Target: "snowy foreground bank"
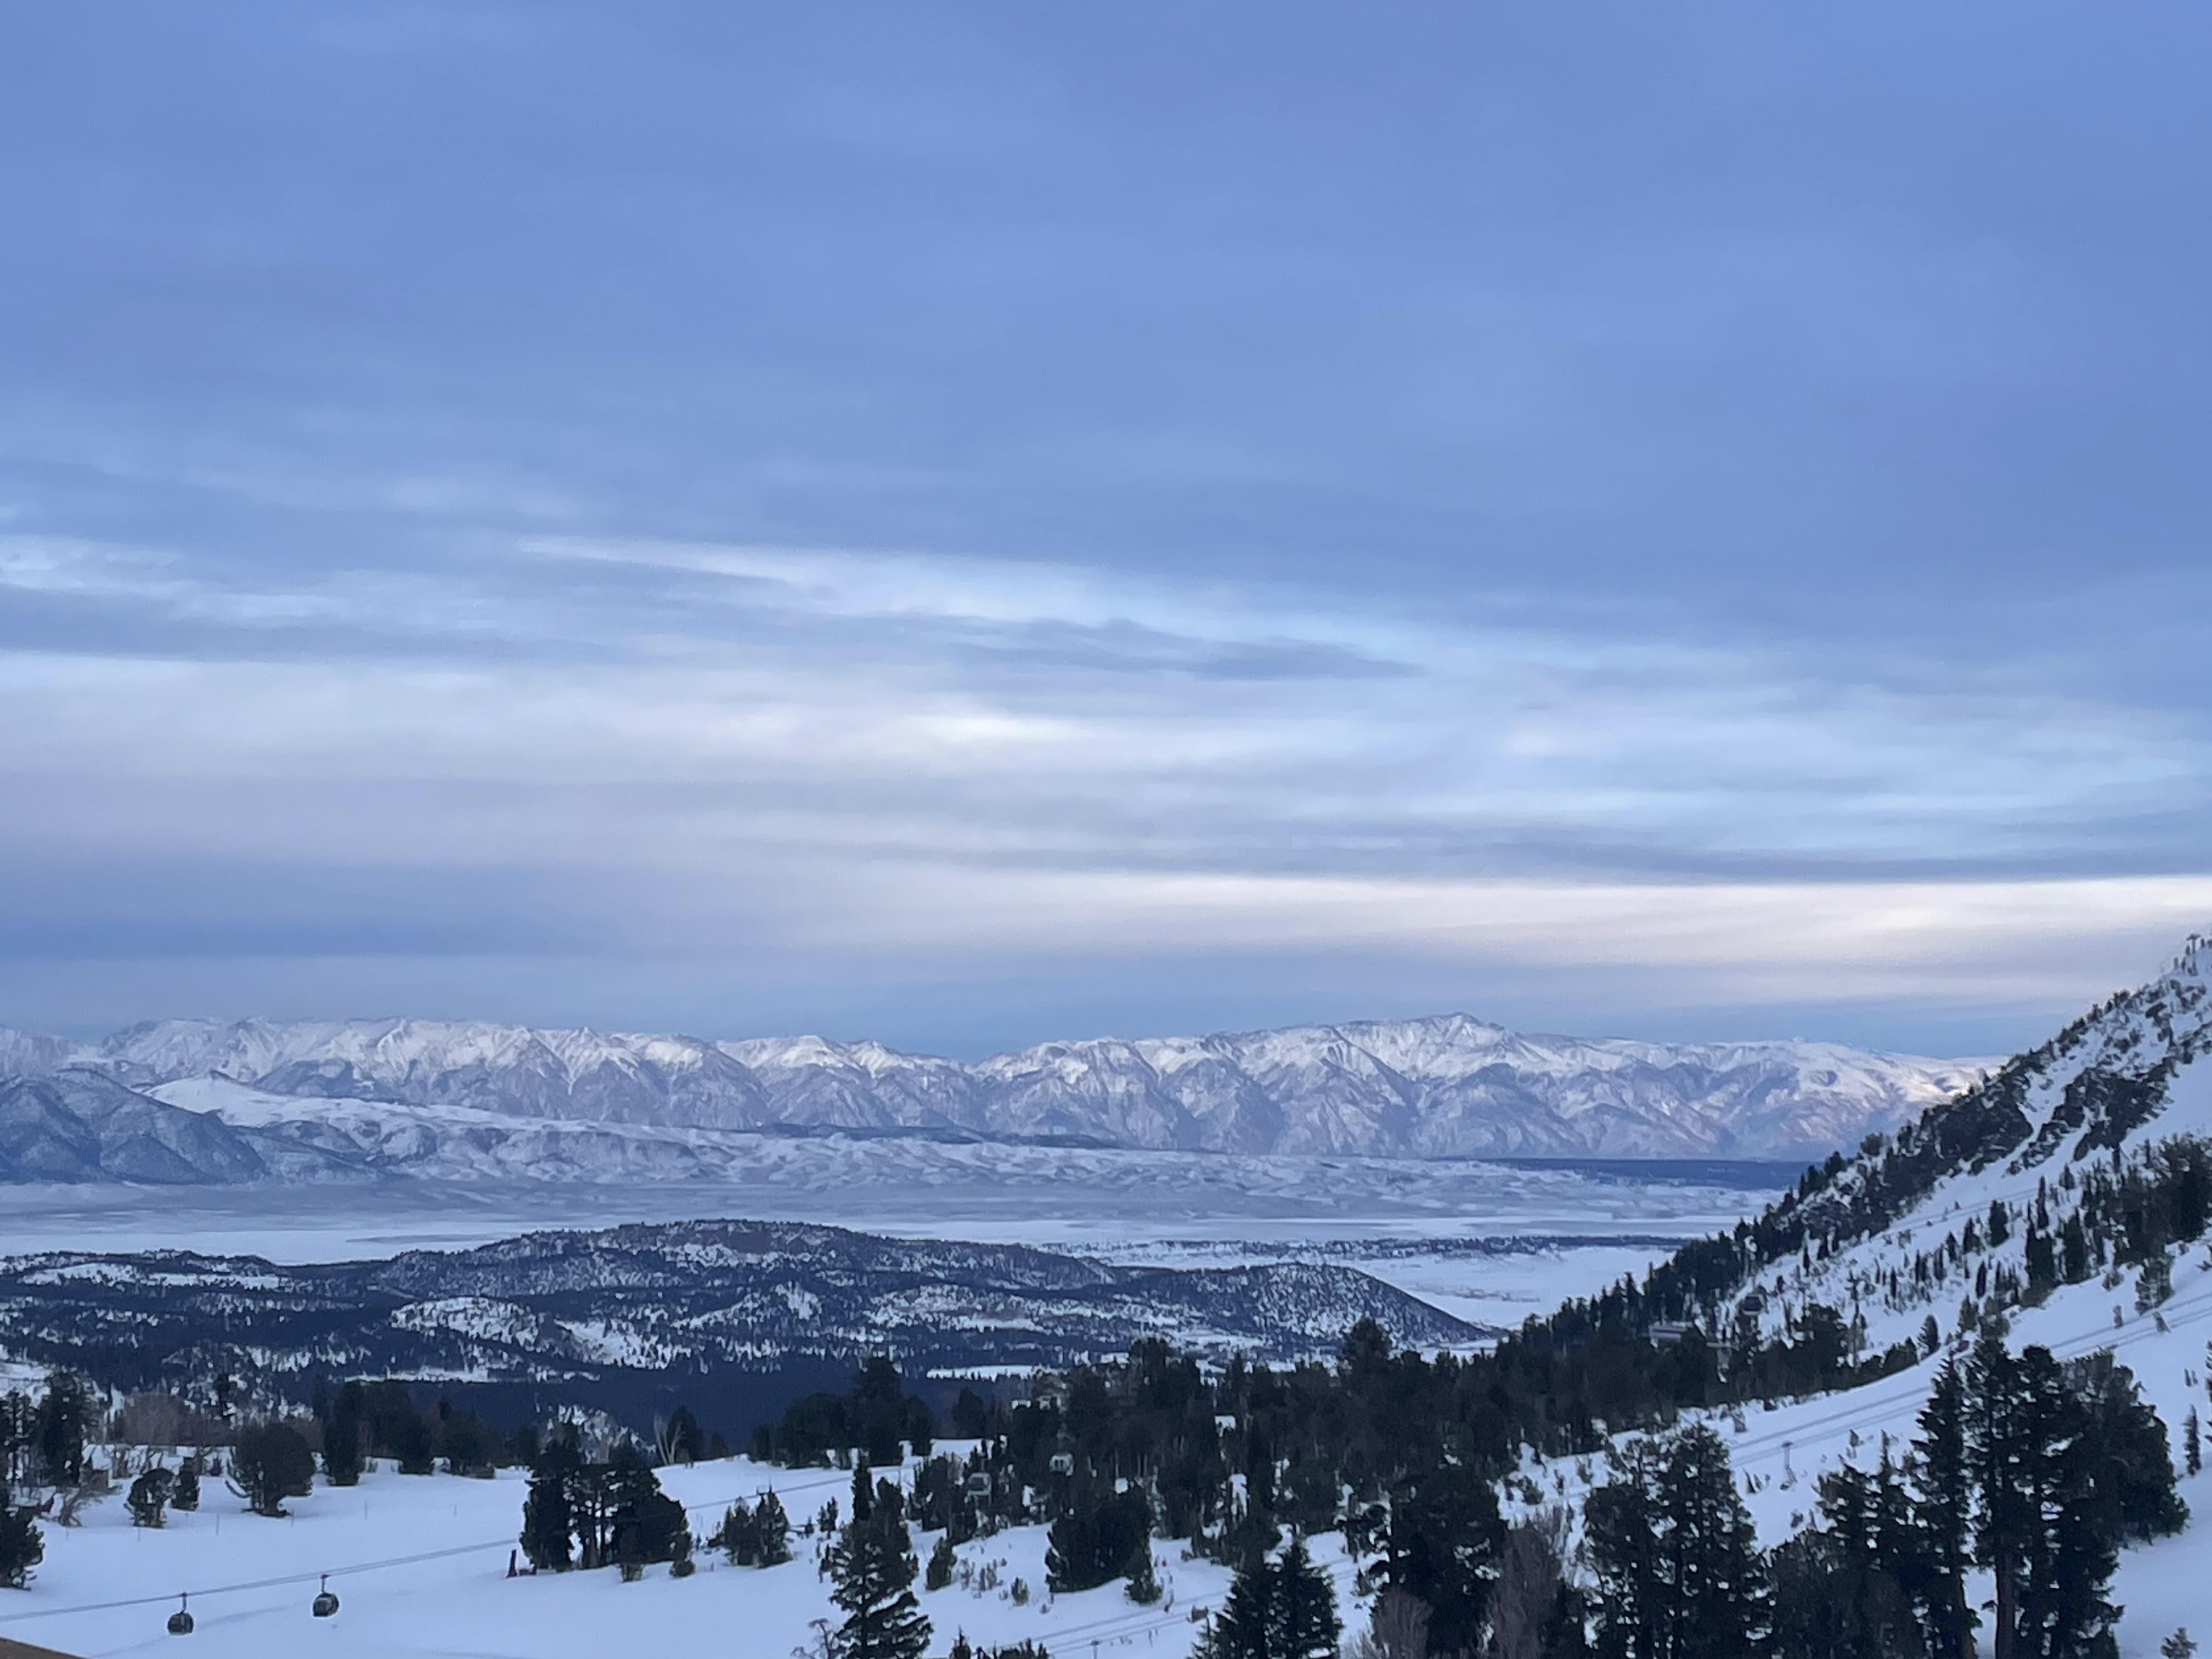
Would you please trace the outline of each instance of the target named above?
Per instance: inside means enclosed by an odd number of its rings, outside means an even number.
[[[384,1659],[466,1655],[477,1659],[596,1659],[615,1652],[769,1656],[819,1649],[815,1621],[830,1617],[829,1587],[813,1565],[817,1540],[793,1536],[794,1561],[769,1570],[735,1567],[702,1550],[697,1575],[679,1582],[659,1565],[628,1585],[611,1570],[507,1578],[527,1476],[511,1469],[495,1480],[398,1475],[384,1466],[349,1490],[319,1485],[279,1521],[254,1517],[212,1480],[201,1511],[174,1513],[161,1531],[131,1528],[119,1494],[86,1507],[77,1528],[46,1527],[46,1559],[27,1591],[0,1593],[0,1636],[91,1658],[155,1651],[214,1659],[287,1659],[303,1652]],[[1182,1659],[1197,1638],[1193,1608],[1217,1607],[1229,1583],[1227,1570],[1156,1544],[1163,1604],[1138,1607],[1115,1585],[1054,1599],[1044,1594],[1045,1527],[1012,1528],[958,1547],[978,1580],[995,1566],[995,1587],[915,1590],[936,1631],[931,1652],[945,1653],[957,1631],[994,1644],[1032,1638],[1060,1659],[1088,1659],[1092,1651]],[[711,1532],[728,1503],[773,1486],[796,1523],[849,1493],[851,1476],[841,1471],[768,1469],[739,1459],[661,1470],[663,1487],[686,1505],[695,1531]],[[1351,1571],[1334,1535],[1314,1543],[1348,1606]],[[196,1632],[179,1639],[164,1630],[179,1590],[191,1590]],[[308,1609],[324,1571],[343,1603],[336,1617],[316,1620]],[[1010,1589],[1017,1577],[1032,1591],[1027,1605],[1016,1605]],[[923,1557],[933,1539],[915,1533]]]

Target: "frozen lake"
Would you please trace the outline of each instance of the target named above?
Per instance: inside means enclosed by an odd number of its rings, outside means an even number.
[[[769,1180],[622,1186],[584,1182],[441,1183],[170,1188],[65,1186],[0,1187],[0,1250],[179,1249],[297,1262],[389,1255],[405,1249],[465,1248],[532,1231],[728,1217],[825,1223],[894,1236],[1033,1244],[1124,1263],[1200,1267],[1293,1259],[1330,1261],[1362,1269],[1466,1319],[1502,1326],[1645,1267],[1684,1238],[1711,1233],[1759,1209],[1796,1173],[1792,1166],[1711,1163],[1549,1164],[1321,1158],[1254,1158],[1018,1146],[990,1159],[976,1149],[832,1140],[799,1143]]]

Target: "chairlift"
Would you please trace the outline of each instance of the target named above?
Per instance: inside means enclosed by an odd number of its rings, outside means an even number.
[[[194,1618],[188,1611],[188,1595],[180,1594],[179,1608],[168,1616],[167,1622],[167,1632],[173,1635],[189,1635],[195,1628]]]
[[[311,1610],[313,1617],[319,1619],[333,1616],[339,1610],[340,1601],[336,1594],[328,1590],[326,1572],[321,1576],[321,1586],[312,1603]]]

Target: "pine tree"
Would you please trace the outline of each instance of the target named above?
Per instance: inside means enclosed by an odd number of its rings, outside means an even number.
[[[957,1553],[949,1535],[940,1534],[930,1555],[925,1572],[925,1588],[931,1591],[943,1590],[951,1583],[957,1563]]]
[[[1492,1484],[1461,1463],[1446,1462],[1429,1472],[1394,1503],[1385,1568],[1390,1584],[1421,1600],[1430,1609],[1429,1640],[1439,1652],[1450,1653],[1474,1647],[1481,1640],[1488,1590],[1504,1533]]]
[[[435,1472],[436,1437],[430,1425],[416,1410],[407,1409],[392,1412],[383,1423],[383,1431],[399,1473],[412,1475],[427,1475]]]
[[[1917,1419],[1921,1433],[1913,1444],[1914,1524],[1920,1573],[1912,1587],[1927,1651],[1932,1659],[1972,1659],[1973,1632],[1978,1622],[1967,1595],[1973,1484],[1968,1463],[1963,1378],[1956,1362],[1948,1360],[1940,1370]]]
[[[1271,1565],[1263,1559],[1245,1564],[1237,1570],[1220,1611],[1210,1620],[1197,1651],[1200,1659],[1274,1659],[1270,1644],[1276,1624],[1273,1605],[1276,1580]]]
[[[1092,1572],[1095,1526],[1094,1518],[1079,1496],[1076,1502],[1053,1521],[1048,1530],[1044,1562],[1047,1589],[1057,1596],[1091,1588],[1106,1580]]]
[[[1906,1595],[1889,1574],[1850,1562],[1839,1539],[1832,1533],[1816,1529],[1800,1533],[1778,1547],[1768,1561],[1773,1595],[1774,1651],[1784,1659],[1915,1659],[1924,1651]]]
[[[1603,1659],[1662,1659],[1668,1651],[1668,1586],[1663,1573],[1659,1546],[1663,1526],[1658,1498],[1662,1458],[1657,1446],[1647,1440],[1637,1440],[1611,1451],[1609,1480],[1590,1492],[1584,1503],[1586,1550],[1596,1583],[1600,1610],[1598,1651]]]
[[[2031,1533],[2039,1529],[2039,1519],[2031,1507],[2024,1405],[2015,1364],[1999,1336],[1986,1332],[1976,1345],[1966,1375],[1966,1444],[1978,1501],[1974,1539],[1975,1563],[1990,1571],[1995,1583],[1994,1659],[2019,1659],[2018,1634],[2021,1582]]]
[[[77,1486],[82,1480],[85,1429],[91,1406],[82,1380],[58,1369],[48,1376],[46,1393],[36,1409],[35,1444],[46,1484],[57,1486]]]
[[[133,1526],[158,1529],[165,1525],[165,1510],[173,1492],[173,1476],[167,1468],[156,1465],[143,1470],[133,1482],[126,1495],[125,1504]]]
[[[1770,1559],[1777,1651],[1790,1659],[1902,1659],[1927,1651],[1913,1605],[1900,1577],[1916,1565],[1915,1542],[1894,1473],[1886,1461],[1872,1477],[1849,1464],[1821,1478],[1818,1528],[1799,1534],[1778,1548]]]
[[[927,1646],[931,1625],[920,1611],[912,1587],[918,1571],[904,1521],[892,1515],[873,1512],[848,1524],[830,1552],[829,1565],[832,1583],[831,1600],[847,1616],[831,1640],[836,1659],[921,1659]]]
[[[853,1474],[850,1518],[854,1523],[865,1522],[872,1517],[874,1489],[869,1460],[864,1455],[855,1464]]]
[[[642,1565],[671,1560],[677,1537],[688,1535],[688,1522],[682,1504],[661,1491],[656,1474],[636,1444],[626,1440],[616,1448],[606,1468],[606,1503],[617,1559]]]
[[[232,1452],[230,1485],[234,1493],[245,1499],[254,1514],[271,1517],[285,1516],[284,1498],[306,1495],[313,1487],[314,1456],[303,1435],[289,1423],[271,1421],[249,1425],[240,1431]]]
[[[756,1559],[760,1567],[771,1567],[789,1562],[793,1559],[788,1541],[791,1528],[787,1513],[773,1489],[763,1493],[753,1514]]]
[[[333,1486],[350,1486],[358,1483],[363,1465],[363,1413],[364,1392],[359,1382],[349,1382],[341,1387],[332,1402],[323,1429],[323,1458],[325,1478]]]
[[[2184,1435],[2185,1466],[2187,1475],[2194,1476],[2201,1473],[2203,1466],[2202,1439],[2198,1413],[2192,1405],[2185,1420]]]
[[[739,1499],[726,1508],[722,1521],[708,1540],[709,1547],[723,1550],[732,1565],[747,1566],[757,1565],[758,1538],[753,1509]]]
[[[1267,1659],[1335,1659],[1341,1628],[1333,1586],[1327,1576],[1312,1562],[1303,1538],[1295,1534],[1273,1567]]]
[[[2118,1612],[2107,1595],[2122,1538],[2179,1529],[2187,1514],[2175,1493],[2162,1425],[2136,1394],[2133,1376],[2104,1352],[2063,1368],[2044,1347],[2029,1346],[2014,1358],[1993,1334],[1978,1344],[1968,1380],[1970,1456],[1980,1490],[1976,1555],[1996,1579],[1995,1649],[1996,1659],[2092,1659],[2108,1651]]]
[[[1151,1606],[1161,1601],[1163,1594],[1153,1560],[1150,1536],[1138,1543],[1127,1566],[1126,1597],[1132,1602],[1142,1606]]]
[[[178,1471],[171,1495],[171,1507],[188,1512],[198,1510],[200,1499],[200,1469],[198,1456],[185,1458]]]
[[[2023,1299],[2030,1305],[2036,1305],[2045,1299],[2057,1282],[2057,1260],[2054,1241],[2048,1231],[2032,1223],[2023,1244],[2027,1283]]]
[[[33,1569],[43,1559],[43,1534],[30,1508],[14,1505],[6,1481],[0,1480],[0,1586],[21,1589],[29,1583]]]
[[[574,1525],[571,1489],[581,1463],[571,1436],[557,1431],[544,1441],[533,1467],[524,1507],[520,1543],[527,1559],[538,1571],[568,1571],[574,1560],[572,1539]]]
[[[1601,1593],[1599,1652],[1611,1659],[1723,1659],[1760,1650],[1767,1630],[1770,1599],[1763,1563],[1723,1444],[1711,1429],[1698,1425],[1682,1431],[1663,1446],[1641,1441],[1615,1455],[1613,1480],[1592,1493],[1585,1506],[1587,1547]]]
[[[2108,1516],[2098,1473],[2105,1451],[2069,1378],[2045,1348],[2030,1346],[2019,1357],[2030,1444],[2030,1491],[2043,1523],[2031,1549],[2020,1601],[2022,1625],[2019,1652],[2027,1659],[2085,1659],[2109,1653],[2120,1610],[2106,1594],[2118,1564],[2119,1533],[2117,1513]]]
[[[1767,1590],[1754,1529],[1737,1488],[1724,1444],[1712,1430],[1700,1423],[1678,1433],[1671,1443],[1661,1487],[1662,1505],[1670,1528],[1662,1550],[1670,1577],[1677,1634],[1670,1650],[1675,1659],[1736,1659],[1758,1650],[1765,1631]]]

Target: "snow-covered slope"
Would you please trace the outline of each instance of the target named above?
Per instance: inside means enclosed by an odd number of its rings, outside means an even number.
[[[1199,1037],[1051,1043],[969,1065],[863,1042],[845,1044],[815,1037],[733,1042],[401,1019],[309,1023],[168,1021],[132,1027],[97,1043],[76,1045],[0,1030],[0,1074],[43,1078],[69,1066],[99,1069],[143,1092],[210,1076],[250,1085],[258,1094],[300,1101],[362,1101],[589,1124],[732,1130],[793,1125],[869,1130],[958,1131],[987,1137],[1187,1151],[1384,1156],[1790,1157],[1820,1153],[1903,1121],[1975,1080],[1978,1066],[1799,1042],[1671,1046],[1520,1034],[1462,1015]]]
[[[2150,984],[2118,996],[1842,1168],[1816,1190],[1785,1199],[1755,1226],[1761,1254],[1769,1261],[1733,1304],[1741,1317],[1747,1297],[1763,1327],[1776,1330],[1812,1301],[1835,1307],[1863,1323],[1868,1344],[1879,1348],[1917,1333],[1932,1311],[1948,1332],[1965,1298],[2008,1308],[2028,1299],[2030,1239],[2049,1241],[2055,1259],[2069,1218],[2086,1222],[2089,1274],[2107,1304],[2131,1302],[2136,1267],[2120,1267],[2121,1246],[2099,1244],[2094,1208],[2108,1184],[2154,1167],[2175,1137],[2212,1137],[2212,939],[2197,938]]]
[[[288,1503],[288,1519],[261,1520],[222,1492],[155,1531],[131,1527],[118,1490],[85,1506],[78,1527],[46,1527],[46,1559],[27,1591],[10,1591],[0,1607],[0,1634],[88,1656],[185,1650],[210,1659],[293,1659],[303,1650],[341,1659],[597,1659],[614,1651],[773,1658],[817,1650],[821,1621],[842,1618],[817,1563],[822,1538],[798,1538],[798,1559],[769,1570],[731,1565],[718,1551],[698,1551],[696,1575],[679,1581],[657,1565],[632,1584],[611,1571],[507,1577],[528,1476],[505,1470],[494,1480],[398,1474],[386,1462],[350,1489],[323,1486]],[[1231,1571],[1161,1542],[1154,1552],[1164,1601],[1151,1607],[1128,1602],[1120,1582],[1057,1597],[1044,1593],[1047,1527],[1007,1528],[958,1546],[956,1581],[940,1589],[915,1588],[935,1633],[928,1652],[942,1656],[960,1632],[990,1648],[1030,1639],[1060,1658],[1174,1659],[1192,1650],[1200,1632],[1192,1610],[1221,1605]],[[781,1468],[735,1458],[665,1468],[659,1476],[701,1534],[712,1529],[728,1504],[773,1488],[796,1521],[848,1496],[852,1476],[837,1469]],[[1311,1541],[1345,1607],[1353,1607],[1353,1567],[1332,1534]],[[162,1630],[179,1589],[189,1590],[198,1629],[182,1647]],[[315,1620],[308,1605],[325,1576],[343,1603],[335,1618]],[[933,1535],[913,1528],[910,1540],[926,1558]],[[1015,1602],[1014,1580],[1039,1593]]]
[[[2197,938],[2151,983],[2112,999],[1980,1083],[1775,1206],[1737,1233],[1692,1249],[1741,1252],[1732,1285],[1650,1314],[1694,1316],[1715,1338],[1736,1340],[1753,1325],[1769,1340],[1802,1333],[1814,1305],[1838,1311],[1857,1352],[1909,1361],[1859,1388],[1704,1413],[1728,1445],[1763,1542],[1772,1546],[1802,1529],[1815,1510],[1819,1475],[1847,1462],[1870,1470],[1881,1455],[1901,1455],[1941,1364],[1963,1355],[1990,1317],[2000,1318],[2011,1348],[2039,1344],[2065,1361],[2106,1350],[2125,1365],[2175,1437],[2190,1413],[2212,1416],[2206,1380],[2212,1369],[2212,1249],[2202,1206],[2212,1204],[2212,939]],[[2204,1584],[2212,1570],[2212,1470],[2180,1475],[2179,1492],[2197,1518],[2184,1534],[2124,1553],[2114,1587],[2121,1659],[2152,1659],[2175,1626],[2206,1627]],[[1578,1500],[1607,1474],[1601,1457],[1525,1462],[1522,1509]],[[2080,1223],[2075,1255],[2068,1257],[2069,1223]]]

